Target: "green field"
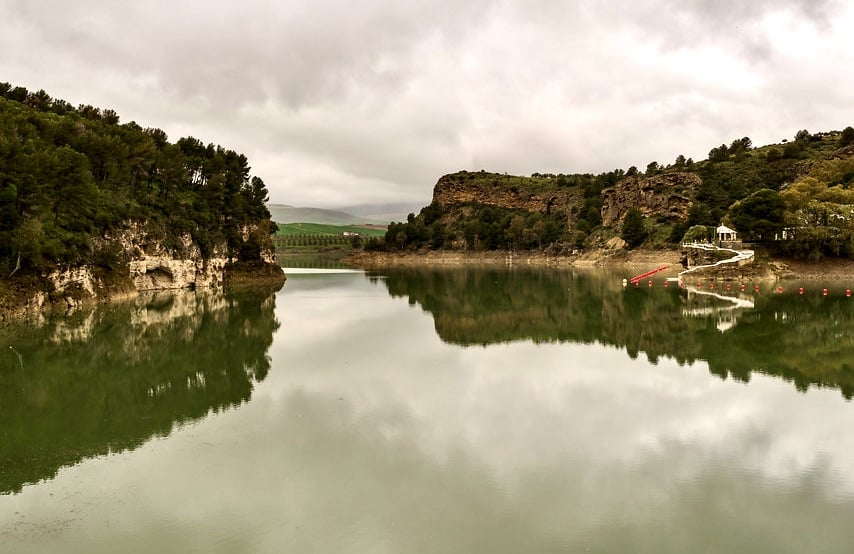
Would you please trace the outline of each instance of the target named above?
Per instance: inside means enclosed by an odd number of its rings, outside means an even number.
[[[312,235],[332,235],[341,236],[345,231],[350,232],[359,233],[361,237],[381,236],[385,235],[386,229],[375,226],[369,228],[356,225],[347,225],[343,226],[311,223],[295,223],[285,224],[279,223],[278,226],[277,236]]]
[[[360,247],[365,239],[372,237],[381,237],[385,235],[386,229],[380,226],[341,225],[334,225],[314,223],[292,223],[290,224],[278,224],[278,230],[273,239],[278,258],[283,264],[285,259],[289,259],[288,266],[293,267],[299,267],[292,258],[309,256],[312,260],[319,257],[334,259],[337,263],[347,255],[351,249]],[[359,233],[359,237],[344,236],[344,232]]]

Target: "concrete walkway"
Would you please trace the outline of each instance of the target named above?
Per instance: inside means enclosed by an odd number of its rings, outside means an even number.
[[[754,250],[742,250],[740,251],[732,249],[719,247],[715,245],[706,243],[683,243],[682,248],[692,248],[707,251],[716,251],[729,252],[734,255],[730,258],[724,259],[713,264],[701,265],[682,271],[677,275],[680,279],[684,276],[692,272],[702,269],[712,268],[721,266],[725,264],[732,264],[741,265],[753,260],[754,254]]]

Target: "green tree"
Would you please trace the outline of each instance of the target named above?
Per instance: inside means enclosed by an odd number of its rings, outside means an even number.
[[[849,126],[842,130],[839,142],[839,146],[842,147],[852,144],[854,144],[854,127]]]
[[[729,151],[728,147],[724,144],[720,145],[722,146],[711,149],[709,153],[708,158],[710,162],[715,163],[722,162],[727,160],[729,156]]]
[[[783,158],[783,154],[781,150],[775,147],[769,149],[766,154],[766,161],[771,162],[776,161]]]
[[[748,151],[752,148],[752,140],[748,137],[743,137],[743,138],[734,140],[731,144],[728,150],[728,153],[734,155]]]
[[[785,202],[778,192],[770,189],[761,189],[746,198],[737,202],[730,208],[729,215],[731,220],[736,229],[749,240],[770,240],[774,238],[775,234],[781,232],[785,225]]]
[[[621,237],[627,244],[630,249],[638,246],[643,243],[647,235],[644,223],[644,218],[638,207],[632,207],[627,213],[623,221],[621,231]]]
[[[808,130],[804,129],[802,129],[797,132],[795,136],[795,140],[800,141],[806,141],[811,140],[812,136]]]
[[[687,230],[682,238],[682,242],[704,242],[709,240],[712,236],[714,228],[711,228],[704,225],[694,225]]]
[[[436,250],[440,248],[444,245],[446,238],[445,226],[443,225],[441,221],[434,221],[432,225],[429,228],[430,236],[430,240],[429,244],[431,249]]]

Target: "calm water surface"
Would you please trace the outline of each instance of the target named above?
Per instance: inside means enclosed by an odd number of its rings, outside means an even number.
[[[781,294],[766,289],[741,293],[656,286],[622,289],[619,276],[560,272],[457,269],[358,273],[292,273],[283,289],[230,295],[184,293],[154,296],[56,318],[0,328],[0,552],[609,552],[806,552],[851,553],[854,549],[854,301],[833,288],[823,297],[820,283],[798,295],[796,283]]]

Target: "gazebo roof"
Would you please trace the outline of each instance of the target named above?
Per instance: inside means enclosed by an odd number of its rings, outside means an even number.
[[[734,234],[737,232],[736,231],[724,225],[719,225],[716,230],[717,234]]]

